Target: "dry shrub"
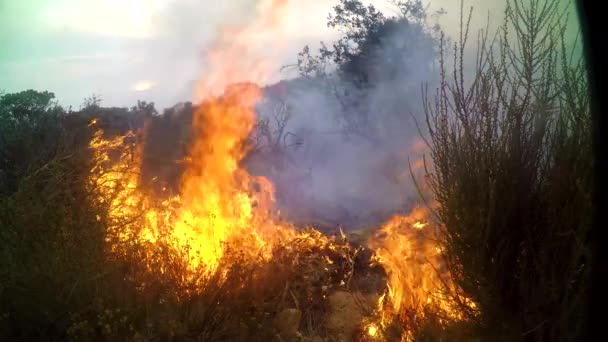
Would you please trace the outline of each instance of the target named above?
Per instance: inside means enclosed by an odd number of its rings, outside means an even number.
[[[514,1],[509,2],[505,15],[505,22],[495,39],[488,39],[487,31],[480,34],[475,71],[470,80],[465,80],[464,52],[468,35],[468,23],[454,47],[454,63],[452,71],[445,66],[447,54],[442,44],[441,61],[441,84],[432,100],[425,96],[427,120],[433,166],[427,169],[428,179],[440,207],[436,213],[444,226],[451,271],[463,291],[478,304],[481,314],[476,323],[480,337],[497,340],[579,340],[584,332],[590,256],[588,235],[591,224],[591,194],[593,190],[591,142],[591,118],[586,70],[581,57],[574,60],[564,38],[565,26],[558,0]]]

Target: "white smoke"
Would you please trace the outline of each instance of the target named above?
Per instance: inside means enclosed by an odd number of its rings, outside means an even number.
[[[301,145],[288,147],[289,142],[282,146],[287,156],[263,152],[265,163],[248,162],[251,172],[268,176],[277,187],[279,206],[296,222],[318,224],[328,228],[340,224],[349,229],[378,223],[400,210],[408,210],[407,205],[419,200],[408,169],[408,157],[416,159],[414,147],[419,148],[419,135],[413,117],[423,126],[421,86],[428,82],[432,88],[437,76],[434,67],[433,49],[437,47],[414,26],[404,24],[387,37],[378,53],[376,68],[371,73],[373,88],[360,91],[334,73],[326,78],[305,79],[301,78],[285,82],[269,89],[267,93],[284,92],[279,98],[287,104],[290,114],[285,130],[302,141]],[[336,88],[358,93],[359,106],[345,108],[334,92]],[[261,106],[260,117],[273,121],[272,105]],[[345,117],[363,118],[354,122],[361,123],[355,130],[345,125]],[[387,73],[382,61],[389,62],[393,68]],[[270,94],[268,103],[277,103]],[[279,163],[283,168],[269,167]]]

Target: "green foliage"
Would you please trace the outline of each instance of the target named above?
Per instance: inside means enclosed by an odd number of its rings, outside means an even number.
[[[54,94],[47,92],[39,92],[32,90],[28,90],[13,94],[5,94],[0,97],[0,194],[15,192],[20,175],[27,173],[29,169],[40,167],[55,153],[56,141],[61,133],[60,121],[64,114],[63,109],[53,102]]]
[[[330,62],[337,66],[338,70],[343,77],[353,84],[359,87],[365,87],[372,86],[380,80],[384,81],[404,69],[404,59],[413,52],[420,53],[426,49],[427,61],[433,59],[435,42],[426,24],[427,14],[420,0],[413,0],[394,2],[400,14],[394,17],[387,17],[372,5],[365,6],[360,0],[341,0],[339,4],[334,7],[334,13],[329,15],[327,26],[343,33],[340,39],[332,44],[331,50],[323,43],[318,56],[312,55],[308,46],[304,47],[298,58],[298,66],[301,76],[325,75],[325,69]]]
[[[400,12],[400,16],[387,18],[372,5],[365,6],[358,0],[342,0],[340,4],[334,7],[335,15],[330,15],[328,23],[329,27],[341,30],[344,34],[338,41],[333,44],[333,51],[322,49],[321,56],[330,56],[343,74],[356,85],[360,87],[371,86],[381,81],[385,82],[398,75],[406,68],[404,60],[414,52],[419,53],[426,49],[427,61],[434,59],[434,42],[429,32],[425,32],[426,12],[420,0],[411,0],[404,2],[397,2],[396,5]]]
[[[419,94],[419,82],[428,81],[434,74],[432,67],[437,55],[438,39],[436,35],[438,27],[431,27],[428,22],[426,9],[420,0],[394,1],[398,14],[394,16],[386,16],[372,5],[365,6],[361,0],[342,0],[334,8],[334,13],[329,15],[328,26],[342,33],[340,38],[329,47],[323,41],[317,54],[312,53],[308,45],[299,53],[297,67],[301,76],[316,82],[319,87],[326,88],[326,93],[334,97],[341,110],[335,114],[344,134],[357,136],[379,145],[387,135],[400,134],[390,130],[395,128],[394,122],[403,123],[402,112],[421,112],[417,98]],[[394,95],[387,89],[398,89],[399,96]],[[371,105],[382,102],[382,106]],[[406,94],[404,88],[408,89]]]
[[[5,194],[0,197],[0,300],[3,318],[0,322],[0,335],[26,340],[55,335],[66,324],[68,311],[86,305],[83,301],[84,293],[91,290],[91,283],[104,268],[100,266],[102,254],[103,231],[96,219],[94,207],[88,205],[90,199],[85,189],[88,163],[87,132],[81,128],[86,126],[86,122],[63,121],[48,108],[47,100],[37,101],[41,98],[33,96],[30,103],[17,96],[18,104],[11,108],[39,110],[38,120],[18,123],[21,135],[9,147],[9,156],[18,163],[8,173],[13,176]],[[66,130],[68,126],[75,125],[82,130]],[[48,132],[39,130],[53,130]]]
[[[121,291],[128,292],[121,284],[124,280],[122,265],[108,260],[105,239],[105,225],[99,218],[102,209],[96,205],[95,194],[86,188],[92,161],[88,144],[91,138],[90,120],[94,116],[99,116],[100,125],[118,133],[125,132],[135,124],[133,118],[144,115],[130,112],[122,116],[119,109],[102,109],[99,100],[89,100],[80,113],[66,113],[52,101],[53,93],[29,90],[14,94],[3,94],[0,99],[0,340],[66,339],[69,335],[90,337],[96,340],[102,336],[114,341],[116,336],[122,337],[134,323],[132,315],[112,321],[106,312],[109,306],[100,304],[99,300],[111,303],[112,310],[126,307],[118,303]],[[136,109],[147,112],[154,112],[153,104],[141,103]],[[109,331],[102,330],[107,324]]]

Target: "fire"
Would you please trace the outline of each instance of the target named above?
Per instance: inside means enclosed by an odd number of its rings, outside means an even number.
[[[271,213],[274,200],[272,184],[266,179],[250,175],[238,165],[247,152],[245,143],[253,127],[255,118],[255,105],[263,98],[259,86],[246,83],[234,84],[246,78],[260,82],[268,72],[268,63],[252,51],[252,44],[259,44],[253,37],[270,32],[279,22],[281,11],[286,6],[287,0],[268,0],[260,2],[260,15],[251,25],[235,29],[226,29],[209,52],[211,71],[199,84],[199,94],[204,100],[194,116],[193,125],[195,140],[191,147],[178,196],[174,196],[161,202],[148,195],[140,183],[141,145],[135,142],[127,149],[121,139],[103,140],[99,131],[90,143],[97,164],[91,174],[91,184],[100,194],[100,202],[107,202],[110,233],[116,245],[134,238],[151,243],[161,240],[178,250],[187,249],[189,253],[188,266],[193,270],[202,268],[206,272],[212,272],[217,266],[227,245],[238,245],[240,251],[252,258],[261,255],[269,258],[273,244],[296,235],[294,230],[288,226],[275,223]],[[117,161],[112,164],[110,154],[116,150],[121,151]],[[225,88],[224,94],[218,97],[214,93]]]
[[[199,96],[205,100],[195,114],[193,124],[196,139],[191,147],[188,166],[181,184],[180,210],[172,223],[174,235],[181,245],[189,245],[196,256],[190,262],[194,268],[200,263],[211,272],[222,257],[226,243],[238,244],[243,253],[253,256],[260,254],[268,256],[274,242],[293,234],[290,228],[275,224],[270,213],[274,199],[272,185],[266,179],[253,177],[238,165],[247,152],[244,143],[249,136],[255,122],[255,106],[263,96],[258,86],[246,83],[233,84],[244,79],[261,82],[269,72],[268,61],[253,52],[254,44],[260,44],[254,39],[256,35],[271,31],[277,26],[281,11],[286,6],[287,0],[267,0],[261,2],[257,19],[250,25],[235,29],[225,29],[209,51],[210,72],[198,85]],[[220,89],[226,89],[223,95],[217,98],[213,95]]]
[[[247,83],[228,88],[224,95],[203,103],[198,111],[194,126],[199,133],[191,148],[179,195],[160,200],[150,195],[140,181],[142,145],[132,132],[125,137],[104,139],[102,131],[97,131],[90,143],[95,163],[91,171],[89,184],[98,197],[99,202],[106,206],[105,218],[108,223],[108,241],[112,251],[120,255],[128,252],[132,242],[138,241],[150,244],[150,254],[155,245],[161,243],[169,246],[176,252],[187,250],[186,264],[191,273],[190,281],[196,279],[195,274],[213,274],[221,261],[234,262],[269,260],[275,247],[298,239],[306,242],[300,246],[307,249],[329,243],[329,239],[321,234],[299,233],[289,224],[276,221],[273,211],[274,198],[272,184],[265,178],[252,176],[238,165],[247,152],[244,142],[249,135],[255,116],[254,106],[261,96],[260,89]],[[442,265],[443,248],[437,240],[438,230],[429,220],[429,209],[416,208],[408,215],[394,217],[371,236],[367,244],[375,252],[375,261],[382,265],[388,276],[387,291],[378,301],[379,322],[365,325],[365,333],[372,338],[380,338],[382,331],[395,317],[405,324],[411,323],[410,311],[423,318],[426,309],[442,312],[450,319],[457,320],[462,318],[460,313],[450,306],[450,302],[440,290],[446,285],[451,286],[449,275]],[[227,246],[237,246],[244,259],[225,261]],[[169,265],[161,267],[162,274]]]
[[[190,152],[190,161],[182,183],[181,211],[174,227],[175,234],[185,240],[181,242],[196,246],[194,252],[200,256],[200,261],[212,269],[222,256],[222,244],[232,241],[239,244],[239,248],[252,255],[262,253],[268,255],[274,238],[291,234],[290,227],[274,224],[271,211],[274,200],[272,184],[264,178],[252,176],[239,167],[239,163],[246,153],[243,143],[247,138],[253,126],[255,115],[254,106],[261,96],[261,92],[256,86],[245,84],[228,88],[223,97],[204,103],[196,114],[194,129],[200,133],[200,137],[194,143]]]
[[[378,328],[373,324],[369,324],[371,325],[368,325],[366,330],[368,335],[371,337],[376,337],[378,333]]]
[[[298,240],[303,248],[328,245],[330,240],[321,234],[297,232],[292,225],[277,220],[274,211],[274,186],[265,178],[252,176],[239,165],[247,153],[246,142],[254,126],[256,115],[255,107],[263,98],[262,90],[252,83],[242,83],[244,79],[261,83],[269,72],[267,60],[255,53],[252,44],[260,44],[254,38],[269,33],[280,21],[280,16],[288,0],[264,0],[260,4],[261,14],[255,22],[243,28],[225,30],[209,53],[211,71],[197,86],[197,96],[204,99],[193,116],[194,141],[190,147],[178,194],[160,200],[151,194],[141,182],[142,141],[131,131],[126,137],[105,139],[101,130],[97,131],[90,142],[94,163],[89,179],[90,190],[97,194],[99,203],[105,206],[105,211],[98,219],[108,223],[107,240],[111,251],[119,255],[128,253],[134,242],[146,244],[150,256],[160,246],[171,246],[170,252],[183,257],[191,276],[184,281],[196,281],[195,274],[213,275],[221,262],[255,262],[272,258],[273,248]],[[404,322],[407,309],[419,310],[430,307],[446,312],[450,318],[458,319],[460,314],[449,306],[448,301],[438,289],[450,281],[448,275],[442,267],[442,248],[436,240],[438,232],[428,220],[428,209],[416,208],[411,214],[392,218],[370,238],[369,245],[375,252],[375,260],[384,267],[388,276],[388,292],[380,298],[378,311],[382,317],[380,324],[368,324],[364,330],[370,337],[378,337],[389,316],[399,316]],[[229,246],[237,247],[243,259],[227,260]],[[167,271],[170,265],[160,267],[160,273]]]
[[[233,84],[243,82],[244,80],[258,84],[268,81],[273,71],[273,62],[280,49],[284,45],[281,27],[283,18],[289,2],[288,0],[258,0],[257,15],[254,21],[247,25],[235,27],[231,26],[223,27],[207,53],[208,69],[196,87],[195,99],[209,99]]]
[[[253,177],[238,166],[246,151],[243,144],[249,135],[255,115],[254,105],[262,95],[258,87],[250,85],[240,85],[228,89],[222,97],[205,102],[198,111],[194,126],[201,133],[191,148],[188,165],[182,181],[180,194],[158,203],[146,193],[139,182],[141,155],[141,144],[125,145],[121,137],[104,141],[101,130],[96,133],[90,144],[97,162],[91,173],[91,182],[100,195],[99,202],[107,202],[111,232],[118,241],[128,241],[134,237],[153,244],[162,237],[177,249],[188,248],[191,255],[188,261],[192,270],[203,267],[205,271],[212,272],[222,257],[227,244],[238,245],[241,251],[252,258],[259,255],[269,257],[273,243],[296,236],[295,231],[287,225],[281,225],[274,222],[271,209],[274,201],[272,184],[265,178]],[[110,155],[113,150],[121,151],[116,163],[112,161]],[[133,220],[140,213],[144,213],[141,219]]]
[[[137,214],[138,208],[145,199],[138,190],[141,147],[125,143],[128,139],[133,137],[133,133],[129,132],[125,137],[119,136],[109,140],[104,139],[102,130],[98,130],[94,135],[89,145],[93,151],[93,156],[95,164],[91,171],[89,182],[90,188],[98,194],[98,201],[106,206],[108,219],[110,223],[111,234],[121,235],[128,234],[133,226],[127,222]],[[111,156],[112,152],[119,152],[118,157],[113,160]],[[93,126],[97,123],[95,118],[89,125]],[[120,231],[119,228],[124,226],[131,228]],[[131,150],[127,147],[135,147]]]
[[[388,275],[387,293],[378,300],[378,312],[381,317],[381,325],[385,326],[392,317],[399,316],[401,321],[406,322],[424,317],[425,310],[431,310],[450,320],[463,320],[463,314],[453,306],[452,302],[442,290],[454,288],[450,275],[445,267],[443,257],[443,249],[439,242],[437,226],[431,225],[429,221],[430,209],[416,206],[408,215],[394,217],[390,220],[369,239],[368,244],[374,250],[376,261],[384,267]],[[474,308],[474,303],[468,301],[469,307]],[[411,313],[415,313],[415,317],[408,317]]]

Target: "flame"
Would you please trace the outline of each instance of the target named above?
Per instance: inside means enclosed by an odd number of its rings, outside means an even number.
[[[247,153],[246,142],[253,128],[256,114],[255,107],[263,98],[262,90],[256,85],[242,81],[262,82],[268,78],[270,62],[253,47],[279,24],[288,0],[261,0],[257,19],[249,26],[225,29],[209,52],[210,71],[197,86],[196,93],[202,100],[193,117],[194,139],[185,162],[186,166],[177,195],[159,199],[146,190],[140,179],[143,143],[133,131],[124,137],[104,138],[103,131],[97,131],[90,142],[94,163],[89,179],[89,186],[105,209],[98,219],[108,223],[107,240],[111,250],[118,255],[127,254],[134,242],[148,244],[147,255],[152,255],[159,246],[170,246],[173,253],[185,256],[184,261],[190,273],[185,281],[196,282],[196,274],[213,274],[221,262],[255,262],[272,258],[273,248],[298,238],[303,249],[313,246],[331,246],[329,238],[319,233],[299,233],[289,224],[277,221],[274,211],[274,187],[265,177],[253,177],[239,165]],[[379,299],[378,310],[382,319],[380,323],[367,325],[365,330],[370,337],[378,337],[390,316],[397,316],[406,322],[405,311],[431,307],[446,312],[450,318],[459,319],[459,312],[450,307],[449,302],[438,289],[450,279],[442,264],[442,247],[436,240],[437,231],[428,219],[428,209],[416,208],[409,215],[393,217],[371,237],[367,244],[375,251],[375,260],[384,267],[388,276],[387,292]],[[232,256],[226,250],[231,246],[236,246],[244,259],[226,260]],[[172,265],[162,265],[160,272],[167,272]]]
[[[429,222],[430,210],[422,207],[416,207],[407,215],[393,217],[369,239],[368,244],[374,251],[376,260],[386,270],[388,278],[387,285],[388,290],[378,301],[378,312],[381,319],[380,325],[385,327],[393,316],[399,316],[402,322],[411,321],[412,317],[405,317],[415,312],[413,319],[423,318],[427,309],[440,314],[448,319],[457,321],[464,319],[462,312],[453,306],[452,300],[446,296],[443,290],[448,289],[454,289],[454,285],[444,263],[443,250],[438,238],[439,234],[437,227]],[[470,300],[461,298],[465,302],[474,310],[475,306]]]
[[[259,3],[257,18],[251,25],[231,30],[225,29],[208,53],[212,71],[199,84],[199,96],[206,99],[194,115],[193,128],[197,136],[190,150],[188,167],[181,185],[181,209],[173,229],[181,244],[193,246],[197,258],[190,261],[194,267],[200,262],[212,271],[223,254],[224,244],[229,243],[239,244],[239,248],[245,253],[253,256],[261,253],[268,257],[274,240],[293,235],[289,228],[274,223],[270,212],[274,201],[272,184],[264,178],[250,175],[238,165],[247,152],[244,145],[254,125],[255,117],[255,105],[263,98],[260,87],[250,83],[237,83],[244,79],[261,83],[269,73],[269,62],[253,50],[254,44],[260,44],[254,38],[256,34],[272,31],[277,25],[281,12],[287,4],[287,0],[264,0]],[[226,89],[222,97],[215,98],[214,94],[219,89]]]
[[[228,88],[223,96],[205,101],[196,112],[194,127],[198,133],[192,145],[178,195],[159,200],[147,192],[140,181],[142,143],[133,132],[110,139],[104,139],[102,131],[96,131],[90,143],[95,163],[90,175],[89,186],[98,196],[98,202],[106,206],[104,219],[108,222],[108,241],[112,251],[120,255],[128,252],[133,241],[149,243],[151,253],[157,244],[169,245],[175,253],[187,250],[186,264],[191,273],[186,282],[195,281],[197,273],[212,274],[221,261],[234,262],[270,260],[274,247],[297,239],[301,240],[300,247],[310,249],[314,246],[327,246],[332,249],[329,238],[319,233],[299,233],[289,224],[275,221],[273,187],[266,178],[252,176],[238,165],[247,152],[244,142],[251,131],[255,114],[254,106],[261,96],[260,88],[250,84],[240,84]],[[462,320],[462,314],[451,306],[450,301],[441,291],[443,286],[453,286],[443,264],[442,254],[444,249],[438,241],[437,226],[430,222],[428,209],[418,207],[407,215],[393,217],[369,238],[368,244],[375,254],[374,259],[387,271],[387,292],[379,298],[377,312],[380,320],[364,326],[367,335],[376,339],[382,337],[382,331],[395,317],[406,325],[411,319],[409,312],[414,312],[422,318],[426,309],[442,312],[451,320]],[[237,246],[245,259],[226,260],[228,246]],[[161,273],[166,271],[171,265],[165,265],[160,268]],[[411,332],[406,331],[405,340],[411,339]]]
[[[261,90],[256,86],[246,84],[228,88],[224,96],[203,104],[196,114],[194,129],[200,132],[200,137],[194,143],[190,152],[190,161],[182,183],[181,211],[173,231],[187,243],[196,246],[195,253],[200,254],[200,261],[212,269],[222,256],[223,244],[227,242],[238,242],[243,251],[252,255],[262,253],[268,255],[272,246],[272,237],[290,235],[289,228],[273,223],[271,210],[274,200],[272,184],[266,179],[261,177],[252,177],[238,165],[247,152],[243,145],[253,126],[255,116],[254,105],[261,97]]]
[[[367,333],[370,337],[376,337],[378,333],[378,329],[376,325],[374,324],[369,324],[366,329]]]
[[[287,225],[274,223],[271,212],[274,200],[272,184],[265,178],[251,176],[238,165],[247,152],[244,143],[250,135],[255,119],[255,105],[262,99],[262,91],[258,86],[248,83],[234,84],[244,79],[262,81],[269,71],[267,62],[252,49],[257,35],[270,32],[279,22],[286,0],[264,0],[259,3],[260,14],[251,25],[236,29],[225,29],[208,53],[212,71],[199,84],[199,94],[204,100],[194,115],[193,124],[195,140],[191,147],[178,196],[171,197],[159,203],[146,193],[139,180],[141,164],[141,144],[133,143],[129,149],[120,138],[102,140],[102,132],[97,132],[89,145],[95,152],[96,167],[92,171],[92,185],[100,194],[100,202],[108,202],[108,216],[115,245],[133,239],[153,243],[161,239],[178,250],[188,249],[189,254],[188,265],[193,271],[201,268],[206,272],[214,272],[228,245],[237,245],[244,254],[252,258],[261,255],[269,258],[271,249],[276,242],[296,236],[295,231]],[[118,161],[110,165],[111,150],[121,150]],[[217,89],[224,89],[224,94],[216,98]]]
[[[124,136],[119,136],[108,140],[103,138],[103,131],[97,130],[88,145],[93,151],[93,158],[95,162],[89,177],[89,188],[97,194],[98,202],[106,206],[105,212],[109,223],[108,240],[116,239],[124,241],[135,234],[146,240],[154,241],[151,229],[147,225],[140,226],[138,221],[133,219],[145,208],[150,205],[144,193],[139,190],[139,178],[141,163],[142,144],[136,144],[134,132],[130,131]],[[118,156],[112,159],[113,152],[117,152]],[[151,210],[147,216],[154,214]],[[101,217],[97,215],[98,222]],[[91,124],[96,122],[94,118]]]

